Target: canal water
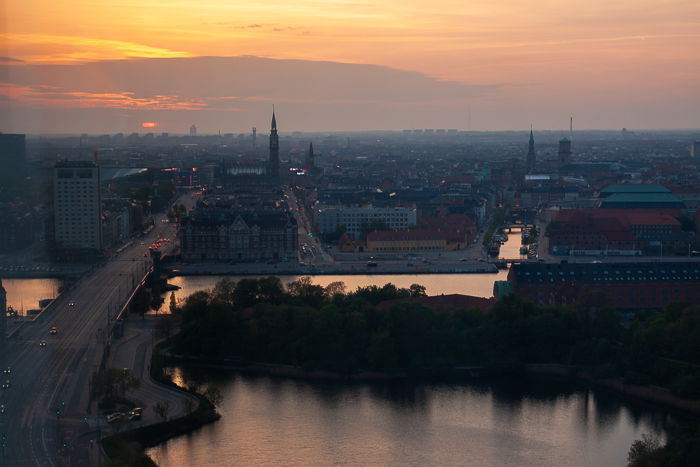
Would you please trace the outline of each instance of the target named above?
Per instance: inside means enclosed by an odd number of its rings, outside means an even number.
[[[220,421],[150,449],[147,453],[162,467],[241,465],[246,466],[327,466],[331,465],[378,466],[577,467],[623,467],[631,443],[646,433],[665,440],[665,430],[674,422],[669,416],[623,402],[615,396],[557,382],[506,381],[488,384],[444,383],[346,383],[312,382],[262,376],[250,376],[225,371],[189,372],[177,367],[174,378],[182,384],[191,381],[217,385],[223,396]]]
[[[26,315],[29,310],[39,308],[39,301],[43,299],[48,299],[55,298],[58,294],[58,290],[62,283],[59,279],[2,279],[2,283],[7,293],[7,305],[12,307],[21,315]]]

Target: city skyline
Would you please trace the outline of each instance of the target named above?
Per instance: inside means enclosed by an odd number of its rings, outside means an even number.
[[[687,129],[700,127],[700,92],[696,86],[700,65],[695,58],[700,42],[698,31],[699,5],[680,1],[627,1],[609,5],[602,1],[532,4],[505,0],[465,4],[448,0],[430,3],[336,1],[268,2],[260,5],[178,1],[145,3],[128,0],[96,4],[73,0],[58,5],[41,0],[6,5],[1,93],[2,131],[36,133],[136,131],[142,122],[154,122],[161,131],[177,132],[195,122],[203,133],[238,132],[264,121],[272,102],[295,119],[288,119],[289,131],[396,130],[407,128],[454,128],[466,130],[512,130],[529,128],[564,129],[571,114],[580,129]],[[202,62],[217,56],[239,75],[213,75]],[[55,75],[72,76],[73,80],[58,80]],[[389,84],[397,86],[400,92],[392,93]],[[342,80],[333,74],[342,69]]]

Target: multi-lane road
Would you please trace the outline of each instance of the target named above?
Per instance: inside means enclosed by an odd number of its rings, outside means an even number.
[[[52,306],[33,322],[26,323],[5,343],[0,356],[0,381],[9,387],[0,390],[0,466],[54,466],[95,464],[89,450],[94,444],[80,442],[90,437],[90,424],[85,422],[86,417],[94,420],[96,413],[89,413],[90,376],[99,368],[107,342],[114,343],[110,333],[116,317],[126,300],[151,266],[149,257],[143,257],[147,247],[157,238],[173,236],[173,225],[160,223],[160,218],[150,233],[93,270],[60,296]],[[55,334],[49,332],[55,327]]]

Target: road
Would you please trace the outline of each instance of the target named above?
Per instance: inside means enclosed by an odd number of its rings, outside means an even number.
[[[103,264],[96,267],[56,300],[55,304],[33,322],[26,324],[6,342],[0,357],[0,369],[4,371],[9,367],[11,372],[0,376],[11,387],[0,389],[0,402],[4,407],[0,414],[0,466],[50,466],[91,465],[88,440],[93,429],[84,419],[94,420],[97,414],[89,412],[89,389],[91,374],[99,367],[106,343],[114,341],[109,331],[121,307],[150,266],[150,257],[144,257],[147,246],[159,237],[174,237],[174,226],[162,223],[158,217],[155,228],[146,236]],[[70,446],[62,449],[63,441],[70,442]],[[58,333],[50,334],[51,327],[56,327]]]

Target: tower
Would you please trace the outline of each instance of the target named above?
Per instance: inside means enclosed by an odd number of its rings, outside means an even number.
[[[313,144],[311,141],[310,143],[306,158],[304,165],[306,170],[310,173],[314,172],[315,170],[315,164],[314,155]]]
[[[526,164],[528,171],[532,171],[536,164],[536,156],[535,151],[533,131],[531,126],[530,138],[529,139],[528,151],[526,160]]]
[[[189,135],[191,136],[197,136],[197,128],[194,124],[190,126]]]
[[[256,127],[252,127],[252,145],[255,150],[256,147],[257,129]]]
[[[564,165],[571,162],[571,142],[568,138],[564,138],[559,141],[558,160],[560,165]]]
[[[274,177],[279,177],[279,140],[277,132],[276,118],[275,113],[273,107],[273,112],[272,116],[270,137],[269,142],[269,166],[270,175]]]

